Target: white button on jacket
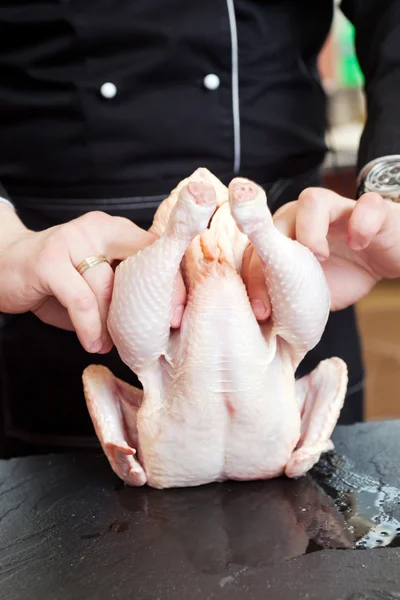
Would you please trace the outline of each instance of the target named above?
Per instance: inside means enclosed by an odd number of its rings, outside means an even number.
[[[206,89],[213,91],[219,88],[220,84],[220,78],[215,74],[210,74],[206,75],[203,82]]]
[[[106,82],[101,86],[100,91],[102,96],[109,99],[114,97],[117,93],[117,88],[114,83],[110,82]]]

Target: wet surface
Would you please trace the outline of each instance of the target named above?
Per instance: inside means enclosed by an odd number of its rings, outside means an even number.
[[[400,547],[400,522],[391,515],[400,503],[400,490],[368,475],[358,472],[354,463],[348,459],[335,453],[329,453],[322,458],[311,474],[321,487],[334,501],[335,506],[345,519],[348,530],[354,542],[354,549],[376,548],[385,546]]]
[[[193,488],[162,491],[146,488],[134,489],[126,487],[116,479],[103,455],[37,457],[0,462],[0,599],[64,600],[130,598],[137,600],[188,598],[199,599],[242,598],[244,594],[256,599],[363,600],[400,598],[400,481],[399,450],[400,422],[339,428],[335,434],[336,451],[326,456],[309,476],[296,480],[278,479],[262,482],[229,482]]]

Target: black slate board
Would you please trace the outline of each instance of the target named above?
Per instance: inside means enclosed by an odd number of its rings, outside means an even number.
[[[126,488],[115,478],[103,454],[73,455],[38,457],[0,461],[0,600],[109,600],[241,599],[245,597],[257,600],[386,600],[400,598],[400,548],[382,548],[374,550],[346,550],[346,531],[341,529],[341,518],[325,496],[320,494],[307,477],[296,482],[283,479],[266,482],[228,483],[183,490],[164,491]],[[338,428],[334,438],[337,450],[354,461],[356,470],[400,489],[400,425],[399,421]],[[330,527],[333,549],[321,549],[321,528]],[[393,516],[400,519],[400,506],[395,506]]]

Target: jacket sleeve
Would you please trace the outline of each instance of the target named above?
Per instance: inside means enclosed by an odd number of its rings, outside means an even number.
[[[9,206],[10,208],[15,209],[15,208],[8,194],[3,186],[0,181],[0,204],[5,204]]]
[[[357,56],[365,78],[365,87],[367,106],[367,120],[361,139],[358,158],[358,171],[370,161],[383,156],[400,154],[400,0],[342,0],[341,9],[345,15],[354,25],[356,34],[355,42]]]

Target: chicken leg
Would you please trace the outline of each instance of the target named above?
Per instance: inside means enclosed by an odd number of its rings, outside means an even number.
[[[236,178],[229,184],[229,198],[232,214],[240,230],[247,235],[261,261],[272,307],[273,332],[290,346],[293,363],[296,368],[306,353],[318,343],[329,316],[330,300],[323,272],[316,258],[307,248],[286,237],[274,227],[271,214],[267,206],[265,193],[261,187],[245,179]]]
[[[121,358],[139,377],[143,371],[155,363],[166,349],[170,333],[170,321],[175,280],[183,255],[194,238],[205,230],[216,207],[217,201],[213,185],[203,181],[196,181],[195,174],[181,190],[177,202],[173,208],[165,230],[159,239],[139,253],[121,263],[116,270],[113,296],[110,308],[108,323],[109,331]]]

